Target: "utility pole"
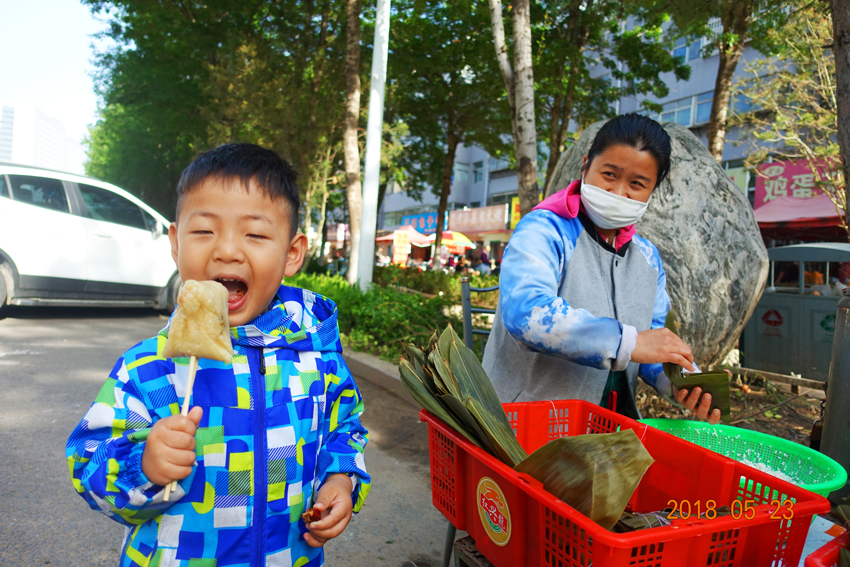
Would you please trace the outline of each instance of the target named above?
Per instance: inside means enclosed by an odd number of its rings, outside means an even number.
[[[359,248],[358,279],[361,290],[365,291],[370,287],[373,275],[376,231],[378,193],[380,180],[380,163],[384,106],[386,71],[390,22],[390,10],[391,0],[378,0],[377,5],[374,46],[371,75],[363,190],[361,233]]]

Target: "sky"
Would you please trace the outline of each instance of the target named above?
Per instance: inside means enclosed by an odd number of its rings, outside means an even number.
[[[0,34],[0,101],[6,104],[22,104],[33,105],[49,115],[63,122],[70,137],[81,141],[87,133],[87,127],[96,121],[97,101],[91,74],[94,70],[93,34],[106,28],[106,24],[99,20],[78,0],[0,0],[0,20],[3,24]]]

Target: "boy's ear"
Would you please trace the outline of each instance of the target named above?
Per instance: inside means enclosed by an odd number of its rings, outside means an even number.
[[[297,274],[303,263],[308,246],[307,237],[303,233],[299,232],[291,239],[289,250],[286,259],[284,274],[285,277],[291,277]]]
[[[177,229],[177,225],[175,221],[169,225],[168,234],[171,246],[171,254],[173,259],[176,266],[178,262],[178,246]]]

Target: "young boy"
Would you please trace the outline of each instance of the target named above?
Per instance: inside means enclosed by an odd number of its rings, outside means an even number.
[[[273,152],[248,144],[229,144],[202,154],[184,171],[178,186],[177,220],[169,228],[173,256],[183,280],[217,280],[228,288],[229,321],[234,353],[232,364],[200,359],[188,417],[178,415],[187,384],[188,359],[164,359],[161,354],[169,328],[129,349],[119,360],[94,403],[70,437],[66,449],[73,485],[88,504],[126,526],[120,566],[317,566],[323,564],[322,544],[343,532],[353,512],[359,511],[370,488],[363,457],[368,433],[358,420],[363,408],[361,396],[342,357],[335,303],[312,292],[280,285],[284,277],[293,276],[302,264],[307,246],[305,235],[296,234],[299,200],[293,169]],[[322,518],[305,526],[301,515],[313,505]],[[164,502],[164,486],[178,480],[178,489]]]

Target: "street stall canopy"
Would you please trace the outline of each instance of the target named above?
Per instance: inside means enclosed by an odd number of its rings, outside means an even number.
[[[811,165],[803,159],[793,161],[771,162],[760,165],[757,177],[754,203],[755,217],[764,238],[769,239],[814,241],[844,239],[846,235],[841,227],[841,215],[830,198],[817,184],[816,179],[828,177],[834,165],[823,160]],[[813,168],[819,170],[817,175]]]
[[[843,237],[845,232],[841,228],[841,218],[834,204],[827,194],[822,193],[817,196],[803,199],[786,196],[780,196],[756,209],[755,218],[762,233],[765,238],[812,240],[830,240],[836,237]]]
[[[467,248],[475,248],[476,245],[465,235],[456,231],[442,231],[441,244],[447,247],[448,252],[452,254],[463,254]],[[428,237],[429,243],[433,244],[436,238],[436,234],[432,234]]]
[[[406,234],[408,238],[407,243],[420,247],[425,247],[430,246],[433,242],[433,238],[429,239],[429,237],[419,232],[410,225],[405,225],[390,233],[376,238],[376,242],[391,243],[395,242],[397,239],[396,233],[401,233]]]

